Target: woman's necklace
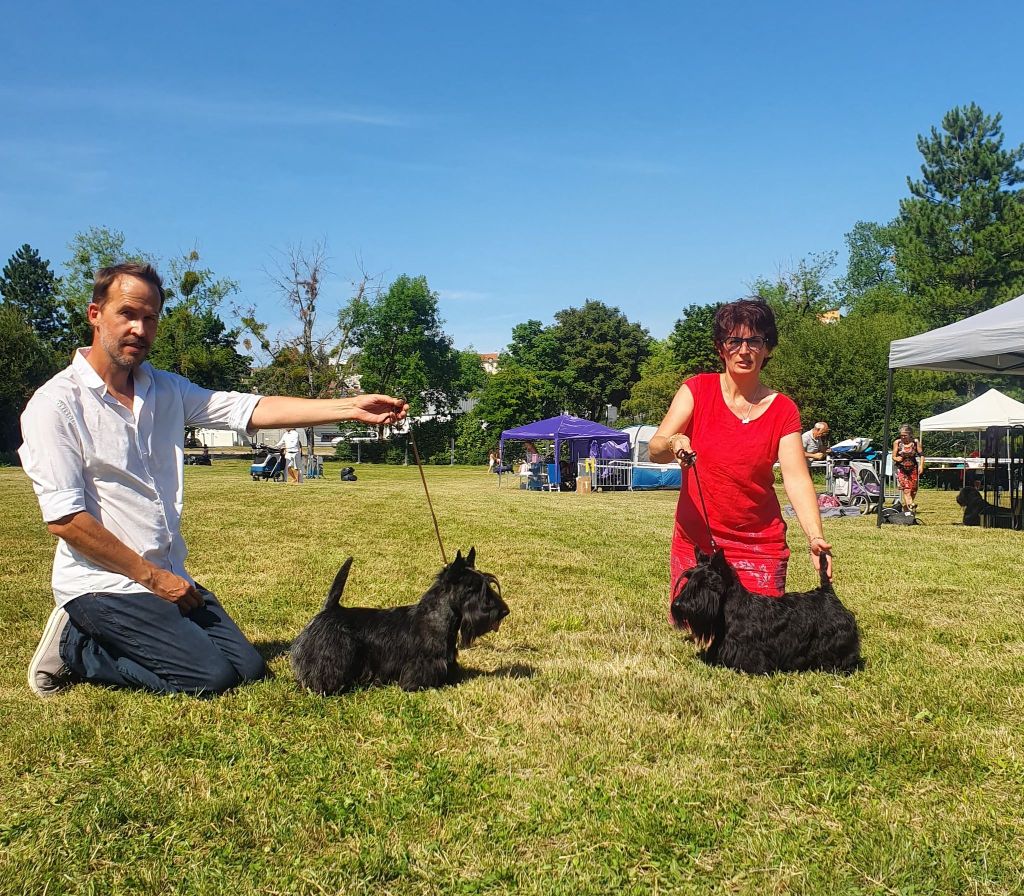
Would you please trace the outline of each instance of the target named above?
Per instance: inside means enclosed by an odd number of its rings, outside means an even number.
[[[741,419],[741,424],[748,424],[750,421],[750,415],[755,404],[760,404],[760,399],[756,402],[748,400],[748,405],[746,411]]]

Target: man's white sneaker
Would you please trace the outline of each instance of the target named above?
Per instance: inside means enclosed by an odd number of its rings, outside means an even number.
[[[60,655],[60,646],[61,638],[70,620],[67,613],[61,608],[53,608],[30,664],[27,678],[29,687],[38,697],[45,698],[50,697],[72,685],[75,681],[71,671]]]

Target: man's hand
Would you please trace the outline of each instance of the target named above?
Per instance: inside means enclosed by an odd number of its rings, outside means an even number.
[[[169,571],[157,568],[152,574],[152,578],[148,585],[152,593],[161,598],[177,605],[181,615],[186,616],[193,610],[204,605],[204,601],[194,586],[187,580]]]
[[[372,425],[391,425],[405,418],[408,412],[408,404],[401,399],[397,399],[389,396],[376,394],[358,395],[352,399],[352,408],[349,419]]]

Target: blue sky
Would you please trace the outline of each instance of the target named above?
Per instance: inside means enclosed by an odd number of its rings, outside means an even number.
[[[389,280],[402,273],[427,275],[456,346],[494,352],[507,344],[514,324],[533,318],[549,324],[555,311],[595,298],[618,307],[657,337],[666,336],[685,305],[739,297],[759,276],[769,276],[811,253],[843,248],[843,236],[857,220],[889,220],[921,162],[914,141],[953,106],[976,101],[989,113],[1002,112],[1008,145],[1024,142],[1024,99],[1018,67],[1024,8],[1012,3],[886,3],[612,3],[190,2],[171,3],[4,3],[6,41],[0,67],[0,263],[27,241],[60,269],[73,234],[96,224],[123,231],[129,244],[165,259],[197,246],[206,265],[240,283],[243,297],[275,325],[287,323],[266,271],[287,247],[326,239],[332,272],[323,308],[337,307],[361,269]]]

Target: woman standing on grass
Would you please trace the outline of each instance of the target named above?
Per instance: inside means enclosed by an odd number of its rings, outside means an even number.
[[[725,372],[696,375],[682,384],[649,446],[651,460],[664,464],[676,457],[684,467],[671,548],[671,581],[673,588],[682,572],[693,565],[695,546],[711,554],[710,532],[743,583],[751,591],[772,597],[784,593],[789,553],[785,524],[774,488],[774,463],[779,463],[786,492],[806,536],[815,569],[832,546],[824,539],[816,495],[803,451],[799,410],[791,400],[762,383],[760,374],[779,338],[773,313],[763,298],[738,300],[721,307],[714,318],[713,336]],[[706,521],[698,492],[697,476],[707,505]],[[831,558],[826,556],[826,571],[831,579]]]
[[[896,467],[897,484],[901,494],[902,509],[913,512],[917,510],[916,498],[920,474],[923,469],[924,455],[919,441],[913,434],[913,430],[907,423],[899,428],[899,437],[893,442],[892,457]]]

